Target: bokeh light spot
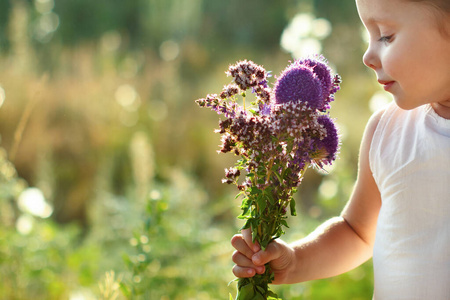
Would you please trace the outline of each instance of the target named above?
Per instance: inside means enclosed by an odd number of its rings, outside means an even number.
[[[136,91],[132,86],[128,84],[125,84],[118,87],[115,93],[115,98],[116,100],[121,106],[126,107],[132,106],[136,100],[138,96],[137,92]]]
[[[43,194],[41,190],[31,187],[33,188],[28,188],[23,191],[20,195],[18,199],[18,206],[21,211],[27,213],[31,214],[38,217],[44,218],[48,218],[53,212],[53,207],[47,203]]]
[[[178,57],[180,50],[178,43],[172,40],[168,40],[164,42],[160,46],[159,50],[161,58],[165,61],[172,61],[176,59]]]
[[[320,41],[328,36],[331,32],[332,28],[331,24],[328,20],[321,18],[315,18],[313,14],[302,13],[296,15],[283,31],[281,36],[280,43],[281,47],[292,55],[296,59],[306,56],[308,56],[322,52],[322,46]]]
[[[53,36],[53,34],[57,29],[59,27],[60,21],[58,15],[52,12],[50,12],[41,15],[35,24],[33,33],[35,38],[40,42],[42,43],[46,43],[50,41]]]
[[[101,44],[103,49],[107,51],[111,51],[111,52],[116,50],[120,47],[122,40],[120,33],[116,31],[109,31],[104,34],[101,39]]]
[[[6,98],[6,94],[4,89],[0,86],[0,108],[1,108]]]
[[[393,99],[392,95],[386,92],[382,91],[377,91],[379,92],[374,93],[369,102],[369,107],[372,112],[375,112],[382,108],[392,101],[393,101]]]
[[[34,221],[33,217],[27,214],[20,215],[16,222],[16,229],[20,234],[24,235],[28,235],[32,230],[34,225]]]
[[[313,19],[311,31],[312,35],[319,39],[323,39],[330,35],[332,28],[331,24],[327,19],[321,18],[319,18],[314,20]]]
[[[329,179],[325,179],[321,184],[319,187],[319,191],[320,195],[326,199],[331,199],[337,195],[338,189],[338,185],[336,181]]]
[[[34,5],[37,11],[42,14],[48,13],[52,11],[54,7],[54,1],[52,0],[35,0]]]

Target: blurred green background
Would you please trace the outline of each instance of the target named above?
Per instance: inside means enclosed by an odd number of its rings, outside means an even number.
[[[359,142],[366,122],[374,109],[389,100],[378,88],[373,74],[363,66],[361,58],[366,45],[353,0],[227,0],[75,0],[0,0],[0,299],[201,299],[227,299],[236,289],[232,272],[230,239],[243,224],[236,219],[240,204],[233,186],[221,185],[223,169],[234,164],[236,157],[217,154],[220,137],[213,133],[219,119],[214,112],[199,109],[193,101],[210,93],[218,93],[229,81],[224,72],[230,64],[242,59],[251,59],[276,75],[293,59],[313,53],[323,53],[344,80],[333,105],[332,116],[337,119],[342,139],[340,159],[328,172],[309,171],[296,198],[299,216],[289,219],[290,226],[284,239],[288,241],[303,237],[324,220],[339,213],[349,196],[355,179]],[[335,278],[274,288],[284,299],[370,299],[372,295],[372,264],[368,263],[355,270]]]

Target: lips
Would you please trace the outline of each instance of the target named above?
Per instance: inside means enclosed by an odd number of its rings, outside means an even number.
[[[378,80],[378,81],[382,86],[383,84],[383,87],[387,92],[395,82],[396,81],[388,81],[382,80]]]

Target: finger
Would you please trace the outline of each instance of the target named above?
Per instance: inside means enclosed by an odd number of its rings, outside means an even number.
[[[256,273],[263,274],[265,270],[265,266],[255,266],[251,260],[249,259],[244,255],[238,251],[233,252],[232,260],[237,264],[233,267],[233,273],[238,277],[251,277],[255,275]]]
[[[252,233],[250,228],[241,230],[242,235],[249,248],[253,250],[253,252],[257,252],[261,250],[261,248],[258,242],[256,240],[254,244],[252,240]]]
[[[282,255],[283,249],[279,242],[277,241],[272,241],[267,247],[264,251],[259,251],[252,256],[252,260],[253,264],[257,266],[261,266],[267,263],[277,259]]]
[[[265,267],[263,266],[255,266],[251,259],[248,258],[240,252],[239,251],[235,251],[232,256],[232,261],[238,266],[244,268],[250,268],[256,270],[256,272],[261,274],[264,273]]]
[[[246,256],[249,260],[251,260],[254,253],[249,247],[241,234],[237,234],[232,237],[231,242],[232,246],[239,252]]]
[[[235,265],[232,270],[233,274],[237,277],[240,278],[246,278],[253,277],[256,273],[255,269],[242,267]]]
[[[252,268],[256,268],[251,259],[250,259],[240,252],[239,251],[235,251],[232,256],[232,261],[237,265],[243,267]]]

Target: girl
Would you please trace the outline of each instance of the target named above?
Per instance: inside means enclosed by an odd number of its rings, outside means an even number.
[[[294,283],[337,275],[355,268],[373,256],[374,270],[374,299],[449,299],[450,295],[450,2],[446,0],[356,0],[359,15],[370,36],[370,43],[363,60],[368,67],[374,70],[381,85],[394,96],[394,102],[372,116],[367,125],[361,145],[357,181],[350,199],[340,216],[327,221],[306,238],[289,245],[281,240],[275,240],[263,251],[251,241],[251,233],[247,230],[233,237],[231,243],[236,249],[232,258],[235,263],[233,271],[237,277],[250,277],[264,272],[264,264],[269,262],[275,276],[274,284]]]

